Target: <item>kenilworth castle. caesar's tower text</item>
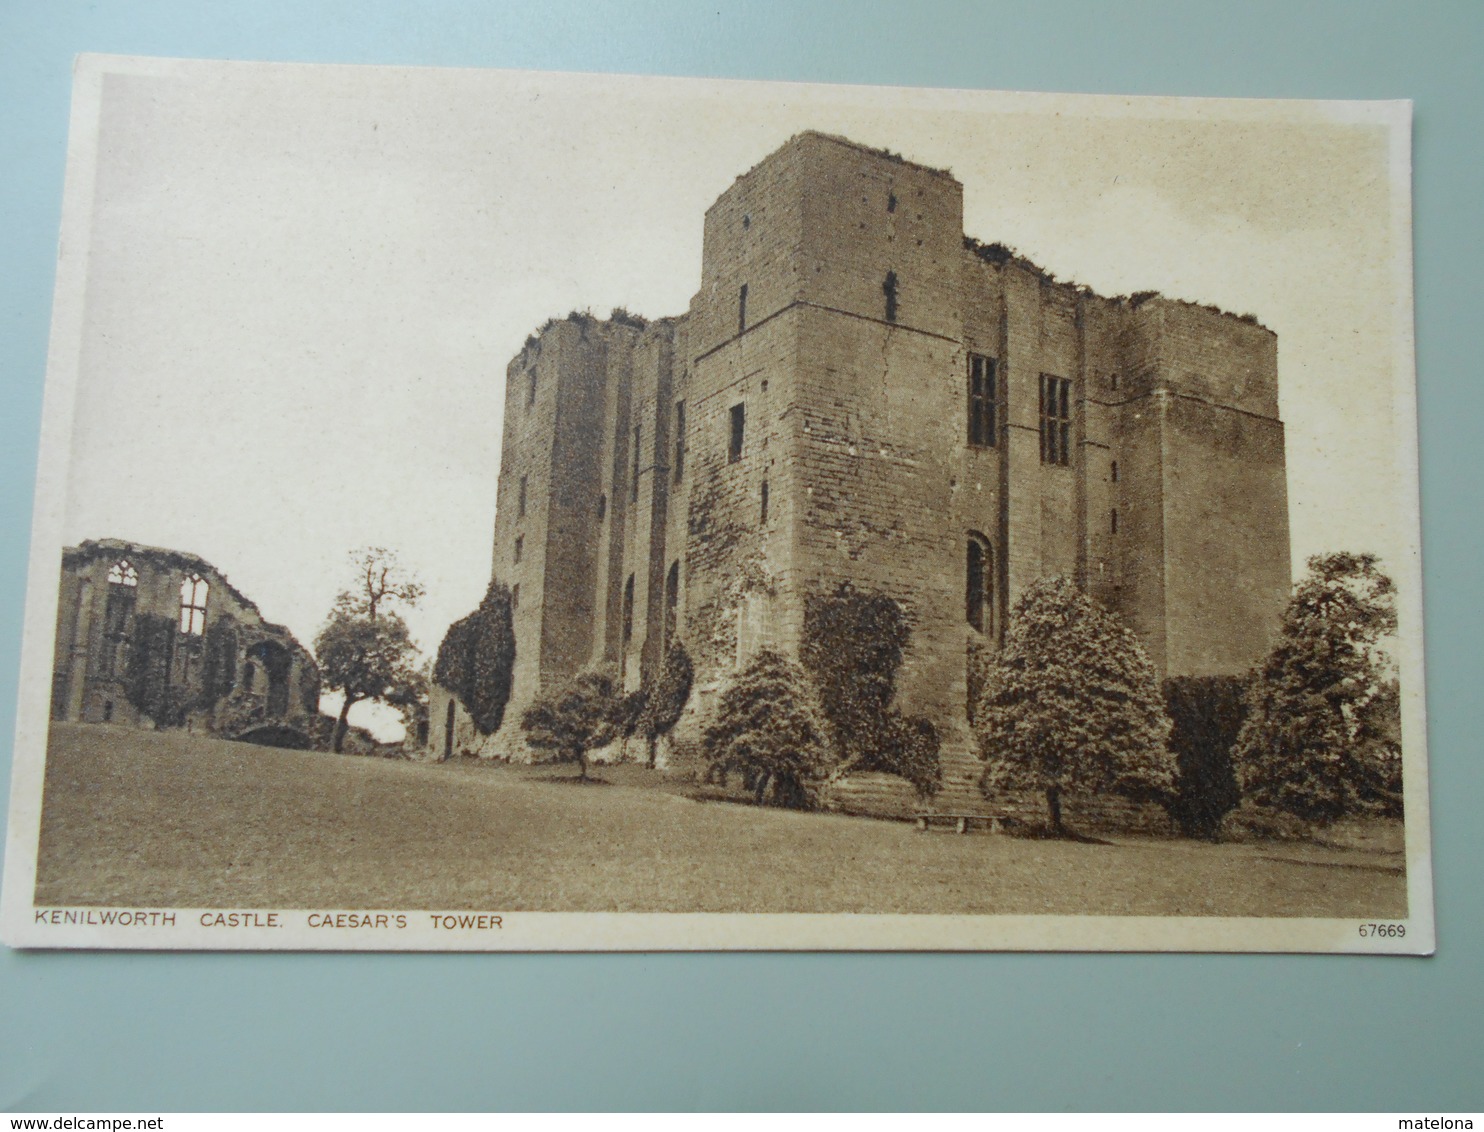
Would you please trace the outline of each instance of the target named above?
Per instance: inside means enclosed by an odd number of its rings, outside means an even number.
[[[978,770],[966,717],[966,652],[972,640],[996,648],[1018,595],[1043,575],[1067,575],[1133,627],[1162,675],[1245,672],[1267,651],[1291,585],[1283,432],[1278,413],[1276,336],[1251,318],[1150,294],[1110,299],[1052,276],[1006,249],[964,237],[962,185],[948,173],[813,131],[796,136],[736,181],[706,213],[700,289],[686,314],[665,319],[566,317],[535,334],[508,367],[492,570],[515,594],[516,671],[506,733],[539,690],[595,664],[612,664],[634,688],[679,633],[696,664],[695,693],[675,737],[678,750],[693,742],[722,682],[762,646],[797,654],[807,595],[847,582],[897,599],[913,626],[897,689],[902,709],[929,716],[941,730],[948,785],[969,783]],[[453,750],[472,733],[460,707],[441,691],[433,700],[430,745]]]

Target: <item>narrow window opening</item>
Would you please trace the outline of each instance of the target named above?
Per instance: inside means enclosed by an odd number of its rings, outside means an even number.
[[[898,312],[898,281],[895,271],[888,271],[882,286],[885,299],[885,320],[889,322],[896,322]]]
[[[103,716],[104,722],[111,722],[113,716],[114,704],[112,700],[106,700],[104,706]]]
[[[748,288],[748,284],[742,284],[739,291],[738,312],[738,334],[742,333],[747,328],[747,310]]]
[[[634,574],[627,577],[624,590],[622,613],[622,642],[626,649],[632,640],[633,630],[634,598]]]
[[[1115,483],[1119,481],[1119,468],[1118,461],[1113,460],[1110,467],[1111,481]]]
[[[680,564],[677,559],[671,566],[666,576],[665,601],[664,639],[667,650],[677,625],[678,596]]]
[[[242,675],[242,686],[245,691],[250,694],[254,693],[255,689],[256,667],[253,661],[247,661],[244,665]]]
[[[673,468],[673,478],[675,483],[679,483],[683,480],[686,445],[686,406],[683,400],[677,402],[675,408],[675,438]]]
[[[992,546],[982,534],[970,533],[967,544],[966,579],[966,622],[982,634],[993,635],[993,599],[994,571]]]
[[[517,536],[514,543],[514,550],[513,559],[515,564],[520,564],[523,554],[523,536]]]
[[[761,484],[760,499],[760,525],[766,526],[768,521],[769,507],[769,488],[768,481],[763,480]]]
[[[519,605],[520,589],[520,585],[517,583],[511,587],[511,606],[513,612]]]
[[[1110,376],[1110,386],[1113,391],[1117,391],[1119,388],[1119,375],[1113,372]]]
[[[598,521],[601,522],[606,518],[607,506],[607,498],[606,494],[601,494],[598,502],[597,515]]]
[[[745,230],[750,228],[750,214],[744,214],[742,221],[742,225]]]
[[[997,378],[994,359],[978,355],[969,355],[969,404],[968,441],[971,446],[990,447],[996,445],[997,429]]]
[[[1043,463],[1064,466],[1070,465],[1070,380],[1043,374],[1040,380],[1040,437],[1041,459]]]
[[[887,213],[895,213],[898,201],[894,194],[889,194],[887,202]]]
[[[206,614],[206,606],[209,589],[208,583],[198,575],[192,574],[182,581],[180,592],[180,612],[179,629],[181,633],[198,637],[204,633]]]
[[[1117,534],[1119,529],[1118,522],[1118,513],[1116,509],[1110,511],[1110,529],[1112,534]]]
[[[528,484],[526,476],[521,476],[518,485],[517,517],[521,518],[525,517],[527,510],[527,498]]]
[[[630,502],[637,502],[638,496],[641,461],[641,426],[635,426],[633,433],[632,471],[630,486]]]
[[[537,373],[535,367],[530,367],[527,372],[526,406],[528,409],[534,405],[536,397],[537,387]]]
[[[730,409],[730,434],[728,455],[729,463],[736,463],[741,459],[743,448],[745,424],[745,404],[739,403]]]

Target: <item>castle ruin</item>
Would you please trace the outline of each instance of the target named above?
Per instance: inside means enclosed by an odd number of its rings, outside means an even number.
[[[764,645],[797,655],[806,595],[848,583],[896,598],[914,628],[897,687],[902,709],[929,716],[942,731],[949,787],[964,787],[978,770],[966,719],[966,652],[973,641],[995,649],[1017,596],[1043,575],[1066,575],[1132,626],[1162,675],[1242,673],[1266,653],[1291,587],[1283,430],[1278,411],[1276,335],[1252,319],[1150,293],[1112,299],[1055,278],[1007,249],[964,237],[962,185],[950,175],[838,137],[811,132],[796,136],[731,185],[706,213],[700,289],[685,315],[652,321],[576,315],[546,324],[508,365],[492,572],[513,589],[517,663],[506,733],[539,690],[597,663],[612,664],[634,688],[679,633],[696,664],[690,736],[726,677]],[[429,753],[451,753],[475,738],[458,703],[435,690]]]

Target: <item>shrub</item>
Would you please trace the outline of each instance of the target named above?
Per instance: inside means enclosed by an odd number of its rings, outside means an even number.
[[[766,650],[757,653],[722,695],[715,718],[704,733],[703,744],[712,772],[724,780],[729,772],[740,772],[757,802],[808,810],[818,805],[819,789],[835,765],[826,738],[826,728],[806,675],[799,667],[777,652]]]
[[[1246,716],[1246,678],[1234,676],[1173,677],[1166,680],[1163,687],[1166,707],[1172,722],[1170,745],[1176,764],[1175,791],[1170,800],[1169,812],[1186,836],[1216,839],[1224,815],[1238,804],[1240,796],[1232,761],[1232,750]]]
[[[1134,635],[1116,617],[1063,578],[1047,578],[1029,587],[1011,615],[1004,646],[989,665],[984,693],[975,711],[975,728],[986,767],[979,786],[987,796],[1002,790],[1036,790],[1045,793],[1051,830],[1062,834],[1061,794],[1073,788],[1115,794],[1137,801],[1164,800],[1173,788],[1173,762],[1166,747],[1170,728],[1154,669]]]
[[[613,675],[605,671],[589,671],[578,675],[536,701],[522,716],[521,728],[530,746],[550,752],[554,762],[577,762],[579,767],[578,781],[588,781],[587,753],[612,741],[621,733],[623,698]]]
[[[692,663],[684,644],[677,639],[671,643],[659,672],[649,688],[642,689],[642,699],[637,711],[633,730],[645,735],[647,747],[647,765],[655,766],[657,740],[661,736],[669,733],[679,721],[691,693],[694,675]]]
[[[1334,553],[1313,557],[1284,614],[1279,639],[1254,680],[1248,698],[1248,713],[1233,754],[1244,799],[1314,822],[1327,823],[1348,815],[1370,813],[1400,816],[1402,809],[1400,743],[1386,740],[1386,718],[1398,715],[1387,703],[1400,704],[1389,689],[1381,641],[1396,629],[1395,588],[1371,554]]]

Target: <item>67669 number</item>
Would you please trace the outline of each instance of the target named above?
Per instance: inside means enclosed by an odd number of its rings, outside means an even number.
[[[1359,924],[1359,935],[1364,938],[1401,938],[1406,936],[1406,926],[1402,923],[1378,923],[1373,922]]]

